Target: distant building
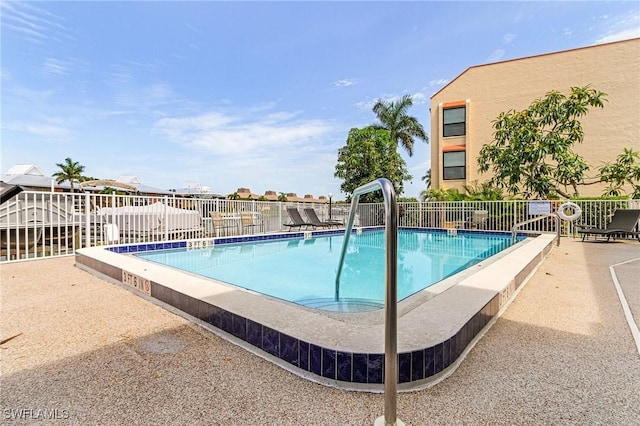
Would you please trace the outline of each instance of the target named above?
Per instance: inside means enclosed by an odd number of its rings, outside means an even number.
[[[201,198],[217,198],[222,199],[226,198],[224,195],[210,192],[210,188],[208,186],[204,186],[198,183],[187,183],[184,188],[174,189],[169,190],[174,194],[185,196],[189,196]]]
[[[45,175],[41,168],[36,165],[14,165],[2,176],[1,181],[4,186],[16,186],[20,187],[24,190],[39,191],[67,191],[71,188],[68,182],[56,183],[55,178]]]
[[[138,177],[134,176],[121,176],[114,180],[101,180],[77,183],[74,187],[76,192],[97,192],[109,187],[129,193],[135,193],[139,195],[193,196],[217,198],[225,198],[222,195],[202,192],[202,189],[190,188],[182,190],[167,190],[147,185],[141,183]],[[56,179],[46,175],[38,165],[14,165],[1,178],[1,186],[5,188],[14,186],[27,191],[45,191],[66,192],[70,191],[70,187],[69,182],[56,183]]]
[[[581,120],[585,135],[583,143],[572,148],[590,164],[593,175],[604,162],[612,162],[624,147],[640,149],[640,38],[627,40],[500,62],[470,67],[431,97],[431,187],[435,189],[462,189],[462,185],[489,180],[490,174],[479,175],[477,164],[480,148],[493,140],[492,123],[501,112],[526,109],[534,100],[544,97],[547,92],[555,90],[567,95],[572,87],[590,85],[595,89],[608,94],[604,109],[592,108]],[[601,195],[604,189],[603,184],[580,187],[581,195]]]
[[[132,194],[162,196],[171,196],[224,199],[229,198],[223,195],[210,192],[209,188],[198,184],[188,184],[186,188],[167,190],[143,184],[137,176],[120,176],[113,180],[107,179],[83,182],[75,185],[76,192],[97,192],[109,187]],[[69,182],[56,183],[55,178],[48,176],[36,165],[15,165],[4,174],[0,182],[2,188],[17,186],[20,190],[35,191],[45,191],[68,192],[70,188]],[[239,188],[236,192],[241,200],[257,200],[278,201],[278,194],[272,190],[266,191],[264,195],[253,194],[249,188]],[[310,194],[306,194],[304,198],[300,198],[294,193],[287,194],[288,201],[318,203],[328,203],[327,199],[324,195],[316,199]]]
[[[249,188],[240,187],[234,194],[234,197],[237,193],[238,199],[245,200],[255,200],[278,201],[278,196],[276,191],[270,190],[266,191],[264,195],[253,194]],[[324,195],[320,196],[316,199],[311,194],[307,194],[302,198],[298,197],[296,193],[286,193],[287,202],[296,202],[319,203],[327,203],[328,199]]]

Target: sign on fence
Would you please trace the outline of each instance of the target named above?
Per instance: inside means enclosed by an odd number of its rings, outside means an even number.
[[[528,209],[529,215],[547,215],[551,213],[551,203],[548,201],[528,201]]]

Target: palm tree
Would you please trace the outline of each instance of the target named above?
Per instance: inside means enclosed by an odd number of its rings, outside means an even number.
[[[399,101],[387,103],[379,99],[374,105],[373,110],[377,117],[380,123],[374,123],[374,127],[386,129],[390,132],[390,137],[397,147],[400,143],[412,157],[413,153],[414,139],[417,138],[423,140],[428,144],[428,137],[422,126],[416,118],[407,114],[407,109],[413,105],[412,97],[408,95],[404,95]]]
[[[431,169],[428,169],[426,173],[421,179],[425,182],[427,188],[428,190],[431,186]]]
[[[63,163],[58,163],[55,165],[61,169],[52,175],[52,177],[56,178],[56,183],[60,184],[65,181],[69,181],[71,193],[75,192],[74,191],[74,182],[82,179],[82,174],[86,166],[81,165],[77,162],[72,161],[68,156]]]

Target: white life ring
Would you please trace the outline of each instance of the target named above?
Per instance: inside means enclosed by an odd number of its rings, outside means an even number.
[[[572,202],[566,202],[559,207],[556,213],[560,218],[566,221],[572,222],[580,217],[582,213],[582,209],[576,204]],[[565,209],[572,209],[574,213],[570,215],[565,214]]]

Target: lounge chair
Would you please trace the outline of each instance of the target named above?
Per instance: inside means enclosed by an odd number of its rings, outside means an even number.
[[[329,228],[333,226],[337,228],[342,224],[341,222],[331,221],[321,221],[318,217],[314,209],[312,208],[305,208],[304,211],[309,221],[317,227],[327,227]]]
[[[221,213],[217,211],[210,211],[210,215],[213,228],[215,236],[218,237],[220,236],[220,231],[222,231],[226,237],[227,233],[227,229],[234,229],[237,233],[238,225],[234,223],[225,222],[225,220]]]
[[[241,217],[242,233],[245,234],[252,231],[257,228],[261,230],[261,224],[254,221],[254,213],[247,211],[241,211],[240,214]]]
[[[283,224],[289,228],[289,231],[293,230],[293,228],[298,228],[298,230],[302,230],[303,226],[306,229],[315,229],[317,226],[312,223],[304,221],[301,216],[299,211],[295,208],[291,207],[287,207],[287,212],[291,221],[291,224]]]
[[[583,242],[588,235],[593,235],[595,239],[599,236],[606,236],[608,242],[611,237],[619,237],[636,236],[640,241],[640,233],[635,228],[637,223],[640,218],[640,210],[636,209],[621,209],[615,211],[610,223],[604,228],[589,228],[582,227],[577,229],[577,233],[582,234],[582,240]]]

